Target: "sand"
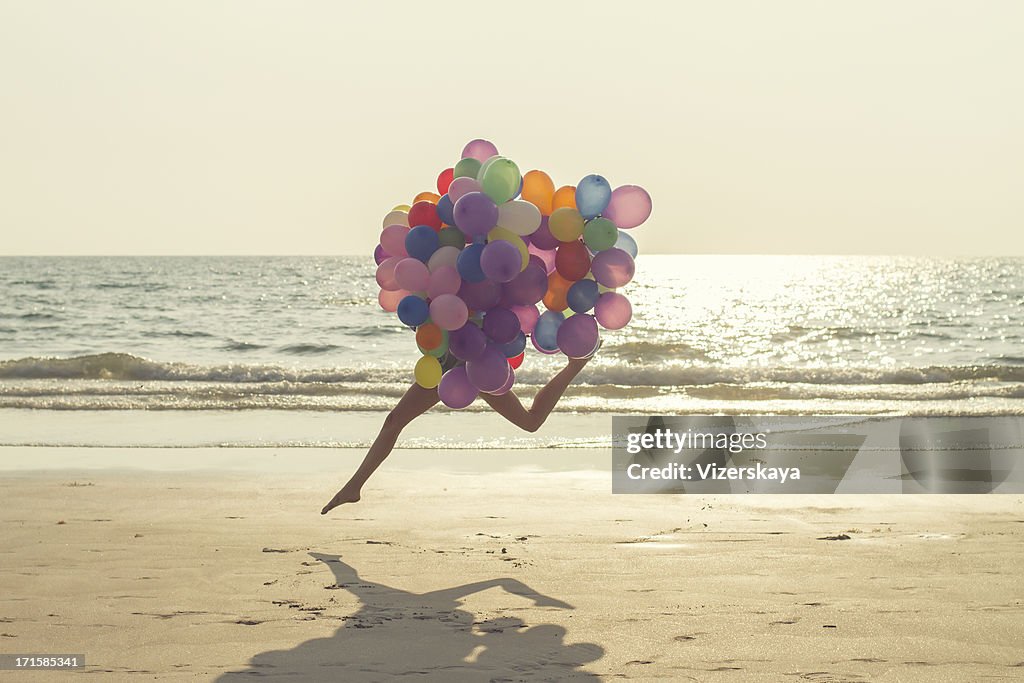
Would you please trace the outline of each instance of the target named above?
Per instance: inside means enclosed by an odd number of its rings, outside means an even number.
[[[1020,576],[1024,530],[1024,496],[612,496],[602,451],[397,452],[365,491],[364,501],[322,518],[317,512],[362,454],[356,450],[0,448],[3,542],[0,557],[0,653],[85,653],[88,670],[110,680],[247,680],[253,675],[298,680],[536,681],[636,679],[686,681],[941,681],[1024,679],[1024,583]],[[3,673],[4,680],[70,680],[78,674]]]

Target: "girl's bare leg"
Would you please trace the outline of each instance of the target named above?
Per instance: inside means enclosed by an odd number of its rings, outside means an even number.
[[[529,410],[525,408],[516,394],[511,391],[502,395],[494,395],[482,393],[481,397],[498,413],[517,426],[529,432],[536,432],[547,418],[552,410],[564,393],[568,386],[588,362],[589,358],[570,359],[566,367],[559,372],[543,387],[536,394]]]
[[[341,504],[359,502],[361,488],[372,474],[379,467],[392,451],[401,432],[411,421],[428,410],[439,401],[437,389],[425,389],[414,383],[390,413],[386,416],[382,427],[359,467],[345,485],[322,510],[320,514],[325,514]]]

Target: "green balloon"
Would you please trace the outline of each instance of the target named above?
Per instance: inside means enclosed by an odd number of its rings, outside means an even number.
[[[509,159],[502,157],[488,160],[488,165],[479,178],[483,192],[487,195],[497,204],[501,204],[513,198],[519,190],[521,178],[520,171],[516,164]]]
[[[611,248],[616,242],[618,238],[618,230],[616,225],[611,221],[602,217],[598,217],[593,219],[586,223],[583,232],[583,238],[586,245],[591,251],[596,252],[605,250]]]
[[[453,226],[449,226],[441,229],[439,233],[439,242],[440,246],[452,246],[462,250],[466,244],[465,235],[457,228]]]
[[[481,166],[481,162],[474,158],[467,157],[460,160],[453,168],[453,178],[467,177],[476,178]]]

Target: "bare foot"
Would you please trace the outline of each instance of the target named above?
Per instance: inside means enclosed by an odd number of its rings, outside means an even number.
[[[323,507],[321,514],[324,515],[333,509],[341,505],[348,503],[357,503],[360,499],[360,491],[357,489],[351,489],[347,486],[336,493],[329,503]]]

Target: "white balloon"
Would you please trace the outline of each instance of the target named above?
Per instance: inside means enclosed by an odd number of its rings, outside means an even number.
[[[403,211],[393,210],[384,217],[382,227],[387,227],[391,225],[401,225],[406,227],[410,227],[408,221],[408,213]]]
[[[433,253],[428,260],[427,264],[428,270],[432,273],[439,268],[446,265],[454,267],[457,267],[457,260],[460,253],[459,249],[453,246],[442,246]]]
[[[512,200],[498,206],[498,225],[520,236],[530,235],[537,230],[541,223],[542,218],[539,209],[532,203],[521,200]]]

